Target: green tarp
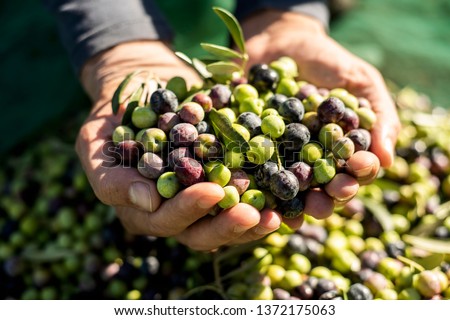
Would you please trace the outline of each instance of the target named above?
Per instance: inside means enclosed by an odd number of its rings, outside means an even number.
[[[59,41],[52,18],[44,9],[38,0],[24,0],[20,2],[6,1],[0,2],[0,31],[2,35],[0,43],[0,100],[2,104],[0,122],[0,153],[15,145],[18,141],[26,139],[39,139],[41,133],[65,125],[65,119],[88,109],[90,104],[82,91],[71,69],[64,51]],[[450,81],[450,0],[444,0],[359,0],[356,7],[331,23],[331,35],[350,50],[377,66],[387,78],[400,86],[411,86],[430,96],[433,102],[450,108],[448,89]],[[184,7],[178,10],[178,17],[169,18],[173,27],[181,30],[180,37],[175,38],[176,48],[191,54],[199,54],[200,50],[198,44],[201,40],[216,43],[224,42],[227,36],[220,32],[221,28],[218,18],[212,13],[211,6],[218,3],[228,9],[234,8],[233,1],[192,0],[182,2]],[[174,10],[176,0],[158,0],[163,11]],[[206,13],[209,14],[201,28],[195,25],[196,19]],[[194,40],[189,40],[187,36],[195,34]]]

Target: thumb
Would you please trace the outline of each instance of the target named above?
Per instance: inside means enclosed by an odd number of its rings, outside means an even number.
[[[149,212],[155,211],[159,206],[161,202],[161,198],[158,193],[154,182],[141,176],[134,168],[114,164],[114,159],[111,155],[114,146],[110,139],[110,134],[113,130],[114,124],[108,117],[103,117],[99,118],[88,119],[81,129],[78,136],[76,146],[76,150],[86,174],[96,196],[104,203],[113,206],[117,206],[134,207]]]

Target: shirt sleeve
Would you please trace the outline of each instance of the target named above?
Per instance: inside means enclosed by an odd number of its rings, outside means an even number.
[[[236,15],[239,20],[243,19],[252,14],[260,10],[267,9],[275,9],[284,10],[301,13],[311,16],[317,19],[328,29],[330,15],[326,0],[256,0],[252,1],[244,0],[238,0],[237,2]]]
[[[172,31],[153,1],[149,0],[128,0],[124,1],[110,0],[43,0],[44,4],[55,16],[62,42],[69,54],[70,60],[77,74],[81,71],[81,68],[89,58],[102,51],[123,42],[137,40],[169,40],[173,38]]]

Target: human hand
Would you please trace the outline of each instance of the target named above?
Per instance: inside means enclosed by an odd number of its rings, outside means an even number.
[[[224,191],[219,185],[211,183],[202,183],[194,185],[180,192],[172,199],[163,202],[158,193],[154,182],[141,176],[135,169],[118,166],[105,165],[110,158],[106,151],[111,143],[111,135],[115,127],[119,125],[124,111],[122,106],[117,115],[113,115],[110,101],[118,85],[127,74],[138,69],[146,69],[158,76],[164,82],[175,76],[182,76],[190,85],[199,81],[197,75],[180,61],[167,46],[160,42],[151,41],[124,43],[101,54],[89,61],[83,69],[81,77],[82,84],[94,102],[93,109],[80,130],[76,145],[76,150],[95,194],[104,203],[115,207],[118,216],[125,228],[131,233],[163,237],[174,236],[182,243],[196,250],[212,250],[220,246],[236,244],[258,239],[278,228],[281,222],[281,216],[268,208],[259,213],[254,207],[242,203],[222,212],[214,217],[208,214],[212,207],[224,197]]]
[[[349,52],[328,36],[320,22],[315,19],[305,15],[274,10],[266,10],[247,19],[242,24],[250,60],[248,66],[258,63],[274,61],[282,56],[289,56],[297,62],[301,78],[319,87],[330,88],[345,88],[354,95],[368,99],[377,115],[377,120],[372,131],[372,142],[371,149],[373,153],[361,151],[354,154],[347,162],[347,174],[338,175],[325,188],[326,192],[314,191],[315,197],[308,193],[305,212],[317,218],[324,218],[330,215],[333,211],[335,204],[343,205],[355,195],[360,185],[371,183],[376,177],[380,166],[389,167],[393,161],[395,144],[400,127],[398,116],[393,102],[385,85],[383,78],[375,68]]]

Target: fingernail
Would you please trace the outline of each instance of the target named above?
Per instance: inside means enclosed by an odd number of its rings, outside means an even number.
[[[391,157],[392,160],[394,156],[394,147],[392,142],[388,137],[385,141],[385,147],[388,152],[390,157]]]
[[[370,173],[371,174],[373,167],[371,164],[370,166],[368,166],[358,170],[355,170],[354,172],[356,176],[356,177],[361,178],[367,177]]]
[[[271,229],[267,229],[260,226],[256,226],[258,227],[255,227],[254,232],[257,234],[261,235],[265,235],[273,231]]]
[[[149,185],[146,184],[141,182],[135,182],[130,186],[129,193],[130,201],[137,206],[146,211],[153,211],[150,189]]]

